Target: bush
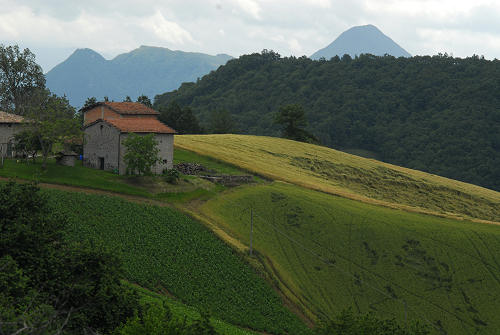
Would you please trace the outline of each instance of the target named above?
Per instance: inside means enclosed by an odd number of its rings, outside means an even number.
[[[128,322],[116,329],[115,334],[120,335],[216,335],[218,334],[210,322],[210,318],[208,314],[202,313],[201,318],[191,324],[187,324],[185,319],[181,320],[173,318],[168,306],[155,304],[147,304],[141,308],[140,313],[136,314],[133,318],[128,319]]]
[[[134,314],[138,296],[119,282],[123,275],[120,259],[102,248],[81,244],[70,244],[64,239],[63,230],[67,222],[66,218],[48,204],[47,200],[35,184],[18,184],[11,182],[0,186],[0,319],[1,333],[26,333],[21,330],[29,324],[31,333],[44,334],[55,334],[62,330],[74,334],[83,334],[89,331],[110,332]]]
[[[322,325],[316,330],[316,334],[321,335],[360,335],[358,334],[372,335],[428,335],[430,332],[429,328],[417,322],[412,322],[407,328],[400,325],[393,319],[380,319],[371,313],[362,315],[353,313],[351,309],[348,309],[343,311],[334,319]]]
[[[154,134],[150,134],[141,136],[131,132],[123,143],[126,148],[126,152],[124,156],[124,159],[127,166],[127,174],[136,175],[152,175],[151,168],[160,160],[158,156],[159,152],[158,145],[154,137]]]
[[[178,181],[180,177],[180,172],[175,169],[165,169],[163,172],[163,177],[166,182],[172,184],[176,184]]]

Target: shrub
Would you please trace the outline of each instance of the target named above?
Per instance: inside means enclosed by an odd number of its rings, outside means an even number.
[[[136,175],[151,175],[152,166],[160,160],[158,156],[159,152],[158,145],[154,137],[154,134],[150,134],[141,136],[131,132],[123,143],[126,148],[126,152],[124,156],[125,163],[127,164],[127,174]]]
[[[165,169],[163,172],[163,177],[166,182],[172,184],[176,184],[178,181],[180,177],[180,172],[175,169]]]

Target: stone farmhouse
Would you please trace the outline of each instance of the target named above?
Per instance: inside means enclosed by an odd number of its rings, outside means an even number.
[[[117,172],[122,175],[126,173],[126,165],[124,161],[126,150],[123,144],[129,133],[135,133],[139,135],[155,134],[155,139],[158,143],[160,162],[155,165],[152,170],[154,174],[161,174],[165,168],[173,169],[173,146],[175,130],[165,125],[157,119],[159,112],[140,103],[130,102],[99,102],[83,109],[84,119],[84,131],[83,164],[89,167]]]
[[[0,157],[13,157],[15,153],[14,150],[14,138],[15,134],[21,131],[24,119],[22,116],[17,115],[4,112],[0,111]]]

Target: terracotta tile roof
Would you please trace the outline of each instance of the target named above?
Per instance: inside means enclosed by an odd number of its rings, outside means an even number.
[[[4,112],[0,111],[0,123],[22,123],[24,119],[22,116],[17,115]]]
[[[161,133],[172,134],[177,133],[173,129],[167,126],[158,120],[154,118],[125,118],[121,119],[107,119],[103,121],[112,125],[123,132],[148,133]]]
[[[141,103],[135,102],[99,102],[95,104],[87,107],[83,109],[84,112],[95,107],[100,106],[106,106],[108,107],[117,113],[127,115],[159,115],[160,113],[149,107]]]

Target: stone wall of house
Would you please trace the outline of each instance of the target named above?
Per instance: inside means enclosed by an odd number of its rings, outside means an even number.
[[[22,131],[22,124],[18,123],[0,123],[0,143],[2,155],[6,153],[9,155],[5,155],[12,157],[14,153],[13,151],[13,142],[15,134]]]
[[[121,147],[120,144],[120,131],[106,122],[98,122],[85,129],[85,137],[83,153],[83,165],[91,168],[100,169],[100,158],[104,158],[104,170],[112,171],[119,169],[119,160]]]
[[[173,167],[173,152],[174,134],[155,134],[155,139],[158,143],[160,162],[158,163],[151,169],[154,174],[161,174],[165,168],[172,169]],[[123,159],[126,152],[126,149],[123,143],[129,134],[121,134],[120,164],[119,173],[122,175],[126,173],[126,165]],[[148,134],[139,133],[136,135],[143,136]]]

